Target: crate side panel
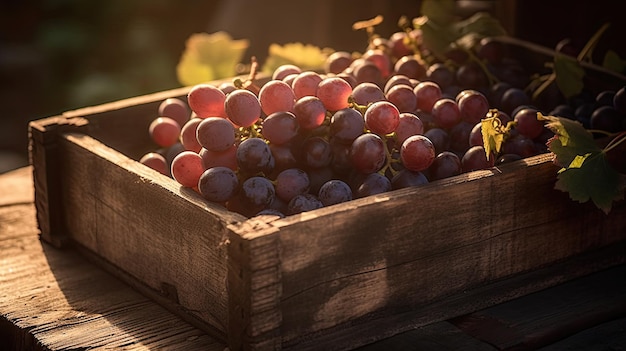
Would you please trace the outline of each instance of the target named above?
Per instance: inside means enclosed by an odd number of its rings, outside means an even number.
[[[501,168],[502,172],[452,186],[435,186],[401,192],[391,201],[361,206],[345,212],[329,210],[303,215],[300,222],[292,222],[281,228],[284,341],[341,324],[366,315],[383,315],[397,309],[411,309],[442,297],[553,263],[583,252],[624,240],[626,234],[625,211],[623,202],[608,216],[590,206],[580,206],[570,201],[566,194],[554,191],[555,167],[540,156],[516,168]]]
[[[281,348],[281,335],[282,317],[280,307],[280,301],[282,294],[282,286],[280,266],[280,254],[279,237],[276,228],[262,218],[253,218],[247,221],[229,226],[229,238],[228,253],[229,323],[228,330],[229,346],[235,350],[275,350]]]
[[[434,253],[443,252],[482,241],[512,230],[540,224],[556,218],[577,216],[569,208],[556,208],[545,214],[539,208],[521,211],[524,206],[535,206],[534,201],[551,201],[554,195],[564,201],[566,196],[556,193],[552,188],[556,168],[546,162],[545,156],[528,163],[522,163],[496,171],[482,171],[464,175],[418,188],[404,189],[286,218],[275,223],[281,227],[283,267],[285,274],[304,274],[312,281],[304,280],[300,283],[311,285],[351,272],[366,271],[410,261],[417,257],[425,257]],[[286,282],[285,295],[289,296],[304,288],[296,280]]]
[[[56,247],[63,247],[66,239],[63,234],[62,222],[63,210],[60,202],[62,190],[60,184],[61,171],[58,165],[60,157],[58,149],[58,139],[60,134],[67,131],[87,130],[88,124],[87,120],[80,118],[74,118],[68,119],[60,116],[56,116],[35,121],[31,121],[28,126],[29,142],[29,161],[33,168],[33,179],[35,203],[37,210],[37,221],[41,238]]]
[[[84,216],[68,214],[65,219],[67,230],[73,239],[91,249],[98,255],[153,289],[168,294],[191,314],[196,315],[210,325],[225,333],[227,320],[226,257],[224,244],[226,225],[234,219],[228,216],[220,217],[220,212],[212,212],[188,199],[194,195],[192,190],[176,188],[172,181],[163,176],[162,183],[151,178],[155,173],[87,136],[81,135],[68,135],[62,144],[64,155],[64,184],[67,207],[78,209],[85,205]]]

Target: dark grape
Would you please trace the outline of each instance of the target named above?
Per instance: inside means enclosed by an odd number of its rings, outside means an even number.
[[[412,171],[408,169],[402,169],[393,176],[391,180],[392,189],[394,190],[408,187],[424,185],[429,183],[428,179],[422,172],[418,171]]]
[[[371,133],[364,133],[355,139],[352,144],[350,150],[350,159],[352,164],[355,169],[362,173],[371,173],[376,172],[382,168],[386,161],[386,146],[382,139],[378,135]]]
[[[278,112],[275,112],[267,116],[263,121],[261,125],[262,133],[263,137],[271,143],[276,144],[285,144],[289,142],[298,135],[299,125],[295,115],[293,113],[285,111]]]
[[[272,202],[275,196],[275,191],[274,186],[271,181],[264,177],[260,176],[254,176],[245,180],[242,184],[239,193],[241,203],[243,204],[248,212],[256,213],[268,207]]]
[[[591,116],[590,121],[590,125],[591,129],[596,129],[606,131],[612,133],[618,132],[622,130],[622,125],[624,116],[617,111],[613,106],[600,106],[594,110]]]
[[[444,89],[454,83],[455,79],[454,73],[445,65],[442,63],[433,63],[428,69],[426,73],[428,80],[435,82],[440,87]]]
[[[301,166],[307,169],[325,167],[329,166],[332,160],[332,150],[329,142],[324,138],[320,136],[314,136],[306,139],[301,148]]]
[[[365,176],[356,186],[355,196],[359,198],[382,193],[392,190],[391,182],[389,178],[379,173],[371,173]]]
[[[479,89],[488,86],[488,78],[482,68],[478,64],[471,62],[463,64],[457,69],[456,74],[456,80],[460,86],[466,89]]]
[[[351,108],[347,108],[336,111],[332,116],[330,122],[329,133],[330,137],[342,143],[352,143],[359,135],[363,134],[365,126],[365,122],[363,117],[359,111]]]
[[[239,182],[236,174],[232,169],[218,166],[205,170],[199,178],[197,186],[200,193],[204,198],[210,201],[220,203],[224,203],[231,199],[236,194]]]
[[[289,202],[287,206],[287,214],[292,215],[321,208],[323,207],[322,202],[314,195],[307,193],[299,194],[293,197]]]
[[[488,161],[485,150],[483,146],[473,146],[466,151],[461,160],[462,168],[462,172],[468,172],[477,170],[486,169],[493,167],[495,163],[493,154]]]
[[[624,115],[626,115],[626,85],[618,90],[617,91],[613,99],[613,107],[620,113]]]
[[[518,106],[527,105],[530,103],[530,99],[528,95],[520,88],[513,87],[508,89],[503,93],[500,104],[503,111],[509,115],[513,115],[513,112]]]
[[[268,145],[262,138],[249,138],[241,142],[236,151],[236,156],[238,167],[244,172],[250,174],[264,173],[269,174],[273,169],[275,165],[275,161]]]
[[[537,119],[537,110],[532,108],[525,108],[518,111],[513,117],[516,124],[515,129],[521,134],[528,138],[533,139],[537,137],[542,133],[544,129],[544,122]]]
[[[281,171],[277,176],[275,182],[275,188],[276,196],[287,203],[295,196],[301,194],[308,193],[310,188],[310,180],[306,172],[297,168],[291,168]]]
[[[353,195],[351,189],[349,185],[343,181],[336,179],[331,179],[323,184],[319,189],[318,194],[318,198],[324,206],[328,206],[352,200]]]
[[[437,180],[453,176],[458,175],[462,172],[461,161],[459,157],[456,154],[449,151],[445,151],[438,154],[435,158],[433,162],[430,166],[427,171],[427,176],[430,181]]]
[[[440,128],[431,128],[424,133],[425,136],[429,138],[435,147],[435,150],[437,154],[447,150],[450,148],[450,136],[448,132]]]

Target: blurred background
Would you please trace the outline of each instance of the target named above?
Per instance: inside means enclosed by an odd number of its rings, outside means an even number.
[[[291,1],[265,0],[131,0],[84,1],[80,0],[0,0],[0,173],[28,165],[28,121],[56,115],[68,110],[179,87],[176,75],[176,65],[184,49],[186,40],[192,33],[225,31],[235,39],[248,39],[250,43],[244,62],[253,55],[262,61],[271,43],[283,44],[297,42],[347,51],[362,51],[367,43],[366,33],[351,30],[352,23],[382,14],[386,20],[375,30],[385,37],[398,30],[397,21],[402,15],[412,18],[419,16],[420,0],[340,0]],[[605,21],[613,23],[600,46],[612,48],[625,58],[623,39],[625,30],[621,12],[614,9],[619,2],[608,0],[585,1],[491,0],[458,0],[459,15],[466,15],[479,10],[490,12],[498,18],[509,34],[552,48],[562,39],[570,38],[581,47]]]

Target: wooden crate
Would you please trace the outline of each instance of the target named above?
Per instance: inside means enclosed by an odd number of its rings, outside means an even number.
[[[73,247],[201,329],[228,342],[232,350],[310,349],[339,350],[351,349],[426,324],[469,313],[508,300],[626,261],[626,202],[617,202],[608,216],[590,204],[573,203],[566,194],[553,189],[557,170],[548,153],[487,170],[475,171],[414,188],[406,188],[279,219],[272,217],[246,218],[205,201],[198,194],[136,161],[141,155],[156,148],[146,133],[162,99],[187,95],[188,87],[72,111],[32,122],[29,127],[38,223],[44,240],[58,247]]]

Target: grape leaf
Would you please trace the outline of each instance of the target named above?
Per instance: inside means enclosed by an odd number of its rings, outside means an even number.
[[[592,134],[583,127],[579,122],[560,117],[546,116],[538,112],[537,119],[546,121],[546,127],[556,134],[547,143],[548,148],[555,156],[555,164],[562,167],[558,172],[555,189],[568,193],[571,199],[582,203],[592,200],[596,206],[608,214],[614,201],[623,198],[623,183],[618,172],[608,164],[604,151],[596,143]]]
[[[446,26],[452,23],[455,19],[454,15],[456,8],[456,2],[453,0],[423,0],[421,5],[420,10],[421,15],[426,17],[433,21],[440,26]]]
[[[610,166],[606,158],[605,153],[600,152],[595,154],[586,154],[582,156],[577,156],[567,168],[560,171],[557,176],[557,181],[555,184],[555,189],[568,192],[571,199],[582,203],[592,200],[597,207],[607,214],[611,211],[612,202],[622,199],[625,194],[620,189],[620,185],[621,181],[619,173]]]
[[[571,164],[576,156],[581,155],[598,153],[602,150],[595,141],[593,136],[580,122],[561,117],[547,116],[538,111],[536,119],[546,121],[545,127],[551,130],[556,136],[548,141],[548,147],[551,152],[554,153],[557,160],[556,164],[562,167]]]
[[[459,35],[452,30],[450,26],[444,26],[440,25],[426,16],[422,16],[413,19],[413,25],[415,29],[421,30],[422,43],[424,47],[433,52],[437,57],[445,57],[445,54],[450,47],[451,43],[458,39]]]
[[[455,23],[454,27],[456,31],[462,35],[473,33],[483,37],[506,35],[506,31],[502,26],[498,20],[486,12],[478,12],[466,19]]]
[[[620,73],[626,73],[626,60],[620,58],[618,54],[614,51],[608,50],[605,55],[603,62],[603,67],[615,72]]]
[[[486,118],[481,120],[481,132],[486,155],[488,161],[492,155],[496,155],[500,153],[503,144],[513,125],[512,121],[506,124],[508,125],[503,125],[501,121],[497,116],[497,110],[491,110],[487,113]]]
[[[304,70],[317,70],[323,68],[326,59],[333,50],[328,48],[322,49],[313,45],[296,42],[294,43],[288,43],[284,45],[275,44],[271,44],[269,48],[269,54],[263,65],[262,70],[264,72],[270,74],[281,65],[286,64],[293,64]]]
[[[554,56],[554,71],[556,75],[556,83],[560,90],[566,98],[570,98],[580,93],[584,87],[584,83],[583,80],[585,73],[579,62],[572,58],[562,54],[558,54]]]
[[[176,68],[177,77],[179,82],[183,85],[193,85],[217,79],[231,77],[236,74],[236,67],[241,61],[243,56],[249,45],[249,41],[245,39],[235,40],[227,33],[219,31],[211,34],[205,33],[197,33],[193,34],[187,39],[185,49]]]

